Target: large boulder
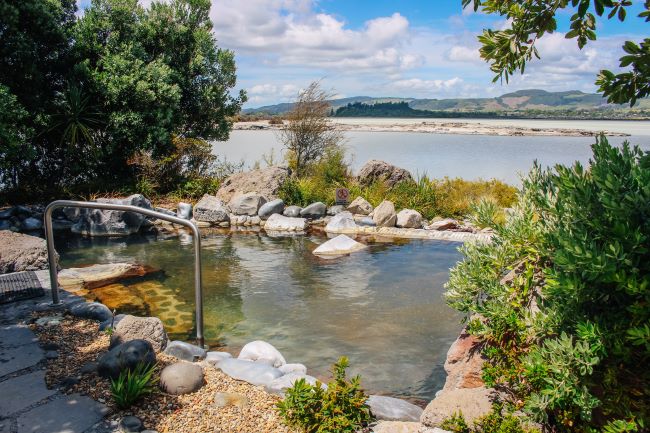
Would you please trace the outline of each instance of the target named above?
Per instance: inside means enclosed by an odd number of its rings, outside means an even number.
[[[219,199],[206,193],[194,207],[193,214],[195,220],[204,222],[215,223],[230,222],[230,211],[226,205]]]
[[[264,360],[269,361],[270,364],[276,368],[286,364],[286,360],[282,355],[275,347],[268,343],[263,341],[254,341],[245,345],[242,349],[237,359],[256,361]]]
[[[111,348],[128,341],[139,339],[148,341],[156,352],[164,350],[167,344],[168,338],[161,320],[155,317],[138,317],[130,315],[125,315],[114,327],[110,340],[110,346]]]
[[[400,228],[414,228],[418,229],[422,227],[422,217],[420,213],[414,210],[410,209],[404,209],[397,213],[396,226]]]
[[[373,210],[373,206],[367,201],[362,197],[359,196],[348,205],[347,210],[353,214],[364,215],[369,215]]]
[[[2,230],[0,234],[0,274],[15,272],[40,270],[49,268],[48,263],[47,248],[45,240],[41,238],[24,234],[17,233],[7,230]],[[55,255],[58,263],[58,254]]]
[[[302,209],[300,213],[301,217],[309,219],[317,219],[321,218],[326,215],[327,207],[324,203],[320,202],[315,202]]]
[[[313,254],[318,255],[330,256],[331,255],[343,255],[362,250],[368,247],[367,246],[358,242],[343,234],[342,234],[322,244],[313,251]]]
[[[326,226],[325,231],[329,233],[355,233],[358,228],[353,216],[349,211],[343,211],[333,216]]]
[[[258,216],[263,220],[265,220],[269,217],[274,214],[282,214],[285,209],[285,205],[283,199],[276,199],[271,201],[270,201],[261,206],[258,212]]]
[[[391,201],[385,200],[374,210],[372,218],[377,227],[394,227],[397,221],[397,216],[394,205]]]
[[[229,203],[229,207],[234,215],[245,215],[252,216],[257,215],[259,208],[267,202],[264,196],[254,192],[240,195],[233,197]]]
[[[396,398],[383,396],[370,395],[366,403],[370,408],[372,413],[377,419],[393,421],[418,421],[423,412],[421,408],[404,400]]]
[[[445,419],[455,413],[462,413],[466,421],[471,425],[476,419],[489,413],[492,409],[491,390],[481,387],[479,388],[457,389],[442,392],[433,400],[426,407],[420,418],[420,422],[428,427],[439,427]]]
[[[188,394],[196,391],[202,387],[204,383],[204,377],[202,368],[198,365],[184,362],[179,362],[167,366],[161,371],[160,378],[160,386],[163,391],[169,394],[176,395]]]
[[[447,376],[443,390],[474,388],[483,387],[482,372],[485,360],[482,354],[479,339],[463,330],[461,334],[451,346],[448,351],[444,366]]]
[[[145,215],[135,212],[129,212],[95,209],[81,209],[79,220],[71,228],[72,232],[90,236],[123,236],[133,234],[139,231],[146,219]],[[104,203],[130,205],[145,208],[143,209],[153,210],[150,201],[140,194],[135,194],[123,199],[98,199],[97,203]]]
[[[271,231],[277,231],[282,232],[286,231],[295,232],[299,232],[303,231],[307,228],[308,224],[306,219],[302,218],[296,218],[288,217],[278,214],[272,214],[267,220],[264,226],[264,230],[268,232]]]
[[[377,181],[383,181],[387,186],[392,187],[400,182],[409,181],[413,181],[412,175],[407,170],[395,166],[386,162],[378,160],[370,160],[360,170],[357,176],[358,181],[362,186],[367,186]]]
[[[99,360],[97,370],[99,376],[106,378],[116,379],[122,371],[135,369],[139,364],[148,365],[153,365],[156,361],[156,355],[150,343],[144,340],[132,340],[115,347],[105,354]]]
[[[233,174],[223,182],[216,195],[217,197],[225,202],[229,202],[234,196],[254,192],[256,192],[270,200],[278,198],[278,193],[281,187],[289,177],[289,173],[287,169],[279,167],[269,167],[267,168],[254,170],[247,172]]]
[[[168,343],[164,351],[166,355],[175,357],[182,360],[190,362],[196,362],[205,359],[207,355],[207,351],[199,346],[192,345],[192,344],[176,340]]]

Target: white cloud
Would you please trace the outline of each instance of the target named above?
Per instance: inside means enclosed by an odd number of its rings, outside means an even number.
[[[421,56],[406,53],[404,49],[409,37],[409,21],[397,12],[389,16],[370,19],[359,29],[349,29],[345,22],[329,14],[315,12],[313,1],[307,0],[218,0],[213,3],[212,16],[215,27],[215,33],[221,45],[234,49],[239,53],[254,55],[263,59],[268,65],[295,65],[325,69],[360,69],[386,68],[395,71],[410,69],[422,64]]]

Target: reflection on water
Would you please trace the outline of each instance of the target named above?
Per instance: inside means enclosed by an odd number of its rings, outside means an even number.
[[[362,373],[364,386],[371,391],[429,400],[444,383],[443,363],[449,346],[456,337],[460,328],[458,315],[445,305],[441,295],[450,269],[460,257],[455,243],[430,241],[392,242],[372,242],[366,251],[333,260],[321,260],[310,252],[326,239],[318,236],[270,237],[262,234],[212,233],[203,238],[204,313],[206,339],[212,347],[220,345],[235,353],[247,342],[257,339],[268,341],[278,348],[290,362],[303,362],[315,376],[326,377],[329,366],[342,354],[351,359],[352,373]],[[94,239],[70,237],[59,240],[57,246],[64,267],[131,260],[163,270],[144,279],[134,279],[91,291],[88,296],[122,312],[154,315],[161,318],[172,337],[190,340],[194,335],[193,249],[191,237],[184,236],[171,238],[135,236],[121,239]]]

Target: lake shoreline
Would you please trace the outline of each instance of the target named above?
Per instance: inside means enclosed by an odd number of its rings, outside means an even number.
[[[600,133],[589,130],[576,128],[566,128],[528,127],[508,125],[491,125],[478,122],[448,121],[422,121],[408,124],[398,123],[374,124],[370,122],[360,122],[355,118],[355,122],[347,122],[341,118],[335,118],[335,123],[340,131],[367,132],[399,132],[459,135],[515,136],[552,136],[575,137],[593,137]],[[236,122],[232,130],[245,130],[249,131],[262,130],[280,130],[283,125],[273,124],[266,120],[259,121]],[[603,133],[608,136],[623,137],[630,136],[630,134],[604,130]]]

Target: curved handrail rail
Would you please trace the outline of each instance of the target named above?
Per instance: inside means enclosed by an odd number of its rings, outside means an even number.
[[[203,305],[201,259],[201,242],[199,228],[190,221],[174,216],[136,206],[119,204],[62,200],[57,200],[50,203],[46,208],[44,214],[44,223],[48,254],[49,270],[52,292],[52,303],[56,305],[60,304],[59,296],[58,275],[55,254],[52,221],[52,214],[55,209],[63,207],[69,207],[133,212],[182,225],[190,229],[194,238],[195,266],[195,297],[196,331],[198,344],[204,348],[203,319]]]

